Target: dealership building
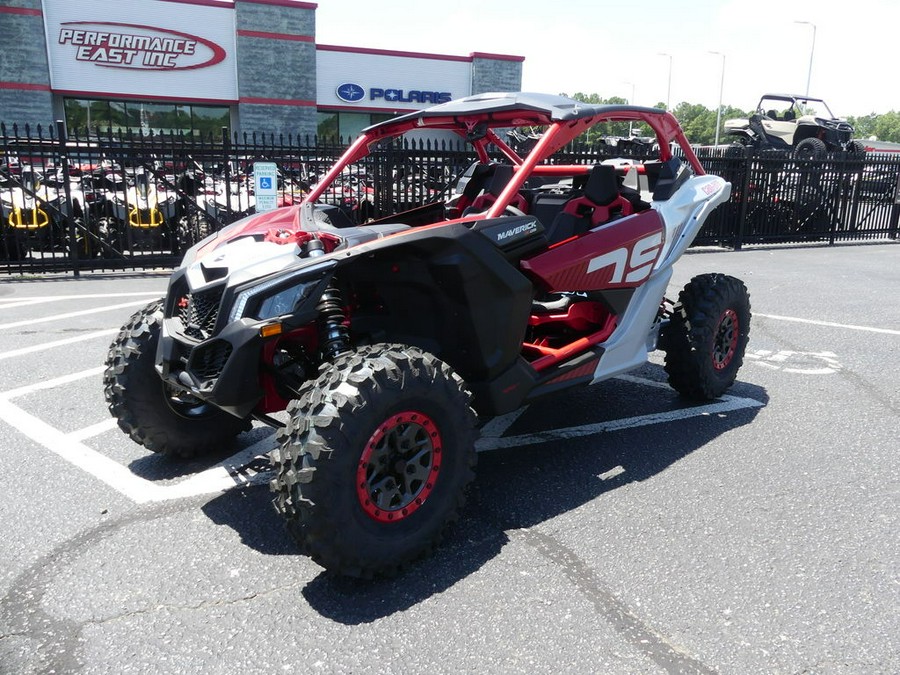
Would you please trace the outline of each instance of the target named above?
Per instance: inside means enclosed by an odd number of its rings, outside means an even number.
[[[397,114],[479,92],[521,90],[522,56],[475,52],[464,57],[316,43],[316,3],[287,0],[0,0],[0,35],[4,35],[0,59],[0,123],[36,126],[63,118],[70,129],[203,133],[227,127],[238,132],[351,137],[372,123]]]

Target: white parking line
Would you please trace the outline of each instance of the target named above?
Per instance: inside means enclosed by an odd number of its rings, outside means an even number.
[[[73,465],[88,473],[137,504],[219,493],[238,486],[262,484],[271,477],[271,470],[257,470],[260,464],[268,466],[266,454],[275,447],[274,433],[269,433],[250,446],[210,468],[173,485],[160,485],[136,475],[124,466],[86,445],[83,441],[116,428],[116,421],[110,418],[69,433],[63,432],[12,403],[12,399],[37,391],[66,385],[76,380],[99,375],[103,368],[98,367],[0,393],[0,420],[17,430]],[[527,407],[491,421],[483,429],[482,437],[476,444],[477,452],[585,437],[594,434],[674,421],[691,417],[719,414],[764,405],[754,399],[724,396],[721,400],[708,405],[515,436],[503,437],[503,433],[526,411]],[[664,383],[627,375],[617,378],[646,386],[668,388]]]
[[[269,472],[256,472],[247,468],[258,456],[274,447],[274,434],[269,435],[233,456],[181,483],[169,486],[162,486],[140,477],[121,464],[85,445],[79,438],[84,435],[85,430],[67,434],[57,429],[6,400],[0,400],[0,419],[71,464],[81,469],[138,504],[161,501],[221,492],[240,485],[257,484],[269,479]]]
[[[767,314],[756,312],[752,315],[770,319],[784,321],[839,328],[891,335],[900,335],[900,330],[878,328],[848,324],[843,324],[831,322]]]
[[[11,390],[0,392],[0,398],[10,400],[36,391],[55,388],[73,382],[102,373],[105,369],[105,366],[99,366],[85,370],[51,379],[38,382]]]
[[[162,297],[164,290],[147,292],[113,293],[47,296],[24,298],[20,297],[0,298],[0,309],[11,309],[24,306],[29,306],[37,304],[44,304],[52,302],[85,299],[96,299],[126,297],[147,296]]]
[[[37,352],[41,352],[49,349],[67,345],[82,341],[86,341],[100,337],[114,335],[118,333],[120,329],[108,329],[86,333],[71,338],[67,338],[50,342],[33,345],[15,350],[11,350],[0,353],[0,360],[5,359],[13,358]]]
[[[145,305],[147,301],[143,300],[133,300],[129,302],[82,310],[66,313],[49,315],[27,320],[22,320],[5,324],[0,324],[0,330],[30,326],[35,324],[62,320],[92,314],[100,313],[137,305]]]
[[[762,403],[754,399],[729,396],[723,396],[720,401],[706,405],[626,418],[508,437],[481,438],[476,444],[476,449],[480,452],[490,450],[574,439],[607,432],[675,421],[692,417],[720,414],[748,408],[761,407]]]
[[[85,441],[112,429],[116,428],[117,422],[116,418],[110,417],[110,418],[75,431],[68,434],[68,438],[77,441]]]
[[[81,443],[70,438],[64,433],[6,400],[0,400],[0,419],[55,454],[115,489],[137,503],[152,501],[161,488],[137,476],[126,467]]]

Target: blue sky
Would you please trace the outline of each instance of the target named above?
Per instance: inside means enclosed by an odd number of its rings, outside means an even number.
[[[671,104],[686,101],[715,108],[719,99],[723,57],[709,52],[724,53],[723,103],[747,109],[754,107],[763,92],[805,93],[809,71],[813,26],[795,21],[815,23],[815,45],[809,94],[826,99],[834,113],[841,116],[900,110],[900,90],[895,85],[898,56],[894,40],[900,21],[899,0],[862,0],[836,4],[821,0],[728,0],[616,2],[583,0],[498,2],[490,0],[381,0],[317,0],[317,42],[350,46],[459,55],[480,51],[524,56],[522,89],[552,93],[594,93],[631,99],[643,106],[667,101],[670,58],[659,54],[671,54]]]

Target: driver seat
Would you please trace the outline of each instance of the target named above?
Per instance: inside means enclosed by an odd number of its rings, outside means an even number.
[[[465,208],[463,215],[487,211],[493,204],[514,175],[514,167],[509,164],[498,164],[494,168],[490,181],[485,192],[474,199],[471,205]],[[510,205],[526,213],[529,208],[526,199],[520,194],[514,197]]]
[[[634,211],[633,203],[620,194],[619,179],[614,166],[600,164],[592,167],[585,185],[583,195],[568,200],[551,225],[547,237],[551,245],[584,233],[591,229],[616,217],[631,215]]]

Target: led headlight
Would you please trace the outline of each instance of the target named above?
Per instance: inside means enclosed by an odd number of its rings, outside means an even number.
[[[252,313],[253,317],[259,320],[263,320],[290,313],[302,299],[304,299],[317,283],[315,282],[306,282],[280,291],[263,299],[259,304],[258,309]]]
[[[238,293],[229,315],[229,322],[246,317],[263,320],[289,313],[314,290],[321,278],[321,269],[306,269],[293,274],[275,278],[244,290]]]

